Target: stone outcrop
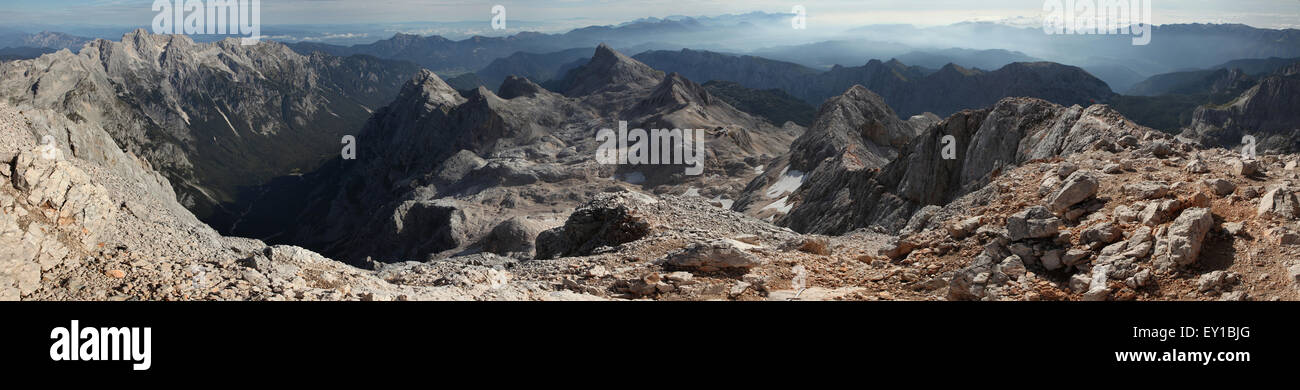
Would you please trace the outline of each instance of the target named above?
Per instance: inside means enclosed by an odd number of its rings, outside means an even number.
[[[561,227],[545,231],[538,235],[536,245],[538,259],[589,254],[596,248],[613,246],[637,240],[649,234],[649,226],[639,215],[638,206],[657,201],[650,198],[630,193],[623,194],[602,194],[586,205],[576,210]]]
[[[1213,147],[1238,148],[1244,143],[1244,136],[1253,136],[1256,140],[1256,149],[1260,152],[1300,152],[1300,143],[1296,143],[1297,132],[1300,128],[1300,114],[1293,108],[1300,104],[1300,73],[1295,73],[1296,65],[1291,65],[1261,79],[1235,99],[1225,105],[1208,105],[1197,108],[1194,112],[1191,125],[1183,129],[1182,136],[1196,140],[1207,146]]]
[[[920,135],[907,146],[900,157],[879,170],[861,169],[847,152],[819,165],[794,197],[801,199],[787,216],[776,221],[797,231],[827,233],[840,233],[872,225],[880,225],[888,229],[900,229],[915,211],[927,205],[947,204],[957,197],[981,189],[1000,172],[1027,161],[1065,156],[1090,150],[1119,150],[1136,148],[1138,138],[1161,139],[1165,136],[1133,124],[1106,106],[1078,107],[1062,107],[1037,99],[1016,98],[1004,100],[990,109],[958,113]],[[1059,206],[1081,200],[1095,190],[1095,179],[1080,173],[1077,179],[1057,201]],[[943,151],[948,135],[955,143],[955,158],[945,160]]]
[[[713,272],[727,270],[744,270],[760,265],[762,261],[756,256],[745,251],[734,243],[726,240],[703,243],[697,243],[687,247],[679,252],[669,255],[665,263],[669,266],[701,272]]]

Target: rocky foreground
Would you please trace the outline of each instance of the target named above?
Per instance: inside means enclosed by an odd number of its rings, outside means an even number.
[[[103,129],[72,121],[45,110],[0,105],[0,300],[602,300],[606,299],[719,300],[1296,300],[1300,265],[1300,173],[1297,155],[1268,155],[1244,161],[1235,150],[1201,149],[1172,137],[1131,126],[1098,106],[1087,109],[1079,123],[1092,130],[1067,134],[1057,155],[998,165],[976,186],[945,205],[928,205],[913,213],[899,234],[876,225],[831,236],[804,234],[728,209],[700,196],[649,195],[627,187],[611,187],[571,213],[562,225],[533,236],[525,221],[501,224],[484,239],[483,247],[510,257],[483,252],[423,262],[371,263],[368,269],[351,266],[298,247],[270,246],[256,240],[220,236],[179,205],[168,183],[140,159],[117,148]],[[1093,142],[1075,142],[1070,134],[1102,135]],[[1003,103],[1029,107],[1039,104],[1012,99]],[[800,190],[793,197],[816,196],[815,190]],[[1032,130],[1025,139],[1039,140]]]

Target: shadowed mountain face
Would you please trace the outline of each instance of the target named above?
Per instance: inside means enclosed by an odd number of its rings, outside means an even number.
[[[787,122],[793,122],[802,126],[810,125],[816,113],[816,109],[802,100],[798,99],[779,89],[758,90],[745,87],[738,83],[713,80],[702,85],[712,94],[740,110],[758,115],[775,124],[783,124]]]
[[[988,106],[1005,97],[1016,96],[1035,97],[1066,105],[1108,102],[1115,95],[1104,83],[1079,68],[1047,62],[1014,63],[993,71],[969,69],[950,64],[937,71],[906,65],[896,60],[885,62],[873,60],[860,67],[836,66],[823,73],[795,64],[746,56],[737,56],[689,50],[676,52],[657,51],[640,54],[637,58],[656,68],[681,73],[691,79],[734,81],[747,87],[761,89],[774,88],[783,90],[811,104],[820,104],[826,99],[839,94],[855,85],[861,85],[885,98],[903,118],[931,111],[942,116],[964,109]]]
[[[154,35],[138,30],[124,36],[121,42],[95,40],[76,54],[61,52],[30,60],[0,64],[0,97],[13,104],[53,109],[77,121],[95,122],[107,130],[124,149],[142,157],[171,180],[183,205],[222,231],[239,222],[243,209],[238,203],[249,200],[245,191],[284,175],[315,170],[321,163],[339,152],[341,136],[355,132],[377,108],[389,102],[399,87],[417,71],[413,64],[366,57],[303,56],[273,42],[241,47],[236,39],[200,45],[183,36]]]
[[[576,48],[557,52],[540,54],[527,52],[517,52],[506,57],[496,59],[482,69],[475,72],[484,85],[493,88],[500,85],[507,77],[512,76],[524,77],[535,82],[543,82],[561,78],[571,69],[586,63],[592,53],[592,48]]]
[[[549,91],[523,77],[507,77],[496,94],[482,87],[461,95],[431,72],[420,72],[387,107],[378,110],[359,134],[357,160],[334,160],[299,181],[267,189],[267,199],[299,198],[310,202],[253,205],[252,214],[273,213],[290,216],[277,223],[284,234],[275,238],[321,251],[354,264],[367,264],[366,259],[381,261],[433,259],[486,250],[508,255],[521,246],[501,243],[503,231],[516,232],[527,245],[527,253],[540,229],[556,226],[564,212],[597,193],[622,186],[666,193],[700,192],[702,196],[734,198],[762,164],[786,151],[791,140],[803,130],[797,126],[781,128],[736,109],[678,74],[665,74],[600,44],[586,63],[565,75],[565,94]],[[705,138],[704,175],[683,175],[685,164],[604,166],[595,162],[598,129],[616,129],[622,120],[632,129],[702,129]]]
[[[1292,153],[1300,150],[1300,98],[1300,61],[1261,78],[1258,83],[1228,103],[1220,105],[1205,105],[1196,109],[1192,122],[1183,132],[1182,136],[1197,140],[1206,145],[1230,148],[1242,145],[1243,137],[1247,135],[1254,136],[1257,140],[1259,152],[1273,152]]]
[[[1280,58],[1274,57],[1262,59],[1244,59],[1231,61],[1220,65],[1202,70],[1186,71],[1155,75],[1137,84],[1125,93],[1129,95],[1148,96],[1156,96],[1170,94],[1191,94],[1218,93],[1231,91],[1235,94],[1255,83],[1257,77],[1273,73],[1300,60],[1300,58]]]

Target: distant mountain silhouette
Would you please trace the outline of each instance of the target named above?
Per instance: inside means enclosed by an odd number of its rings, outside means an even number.
[[[655,68],[681,73],[690,79],[733,81],[754,89],[780,89],[811,104],[819,105],[829,97],[836,96],[854,85],[861,85],[879,94],[904,118],[927,112],[945,116],[963,109],[988,106],[1005,97],[1018,96],[1042,98],[1062,105],[1101,103],[1115,96],[1105,83],[1077,67],[1045,62],[1014,63],[989,72],[950,64],[936,71],[903,63],[897,60],[885,62],[873,60],[862,66],[850,67],[836,66],[823,73],[797,64],[749,56],[736,56],[697,50],[675,51],[654,51],[641,54],[635,57]]]

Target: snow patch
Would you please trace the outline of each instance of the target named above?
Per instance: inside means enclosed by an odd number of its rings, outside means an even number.
[[[778,211],[782,213],[787,213],[793,208],[793,204],[787,204],[788,196],[784,196],[779,199],[771,203],[764,207],[760,210],[769,210],[769,209]]]
[[[710,200],[718,203],[722,206],[720,207],[724,209],[730,210],[733,204],[734,204],[734,200],[728,199],[724,199],[720,196],[718,196]]]
[[[787,166],[782,172],[779,179],[775,183],[770,186],[765,194],[767,198],[776,198],[795,191],[803,184],[805,177],[803,172],[796,170],[791,170]]]
[[[219,108],[215,108],[218,112],[223,118],[229,127],[236,136],[242,138],[228,118],[226,114]]]

